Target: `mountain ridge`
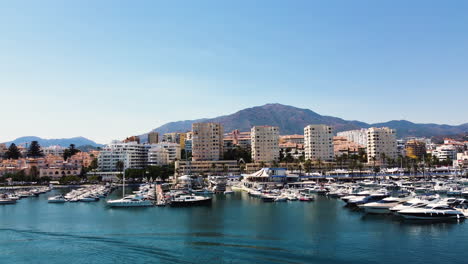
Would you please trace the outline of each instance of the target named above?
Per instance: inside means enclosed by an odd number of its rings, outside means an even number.
[[[89,145],[95,147],[102,147],[103,145],[81,136],[77,137],[68,138],[52,139],[47,139],[35,136],[24,136],[8,142],[4,142],[4,144],[9,145],[12,143],[19,145],[27,143],[28,145],[32,141],[37,141],[42,147],[46,147],[50,146],[57,145],[64,147],[68,147],[71,144],[75,144],[76,147],[84,146]]]
[[[235,129],[242,131],[249,131],[252,126],[257,125],[271,125],[280,127],[280,132],[282,135],[291,134],[302,134],[304,127],[310,124],[324,124],[333,126],[336,132],[355,129],[386,126],[396,129],[398,137],[416,136],[417,137],[429,137],[463,133],[468,131],[468,123],[457,125],[453,125],[429,123],[415,123],[405,120],[393,120],[372,124],[356,120],[347,120],[337,117],[321,115],[309,109],[297,107],[276,103],[242,109],[232,114],[224,115],[212,118],[203,118],[199,119],[170,122],[152,130],[162,134],[172,132],[183,132],[190,131],[192,123],[199,122],[218,122],[224,125],[225,132],[231,131]]]

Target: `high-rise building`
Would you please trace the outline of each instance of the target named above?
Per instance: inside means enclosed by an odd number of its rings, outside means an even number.
[[[122,161],[124,165],[124,169],[131,168],[144,168],[147,163],[147,149],[144,144],[140,144],[134,141],[129,142],[125,142],[113,141],[112,143],[104,147],[99,154],[98,158],[99,170],[105,172],[114,171],[118,171],[117,164],[118,161]]]
[[[416,140],[410,140],[406,142],[405,147],[406,156],[413,159],[421,159],[425,156],[426,152],[426,146],[425,142],[420,141]]]
[[[155,144],[159,143],[159,133],[157,132],[150,132],[148,135],[148,144]]]
[[[252,160],[255,162],[270,162],[279,160],[279,128],[272,126],[255,126],[251,128],[251,150]]]
[[[342,137],[344,137],[348,139],[348,141],[356,143],[360,145],[367,146],[367,129],[360,129],[358,130],[352,130],[339,132],[338,131],[337,136]]]
[[[192,140],[192,161],[214,161],[221,160],[223,156],[223,140],[224,130],[223,126],[219,123],[193,123],[192,126],[193,137]]]
[[[333,161],[334,157],[333,136],[333,131],[332,127],[325,125],[309,125],[304,128],[304,140],[305,160],[312,160]]]
[[[398,155],[396,135],[396,131],[387,127],[377,128],[373,127],[368,129],[367,135],[367,148],[368,162],[374,161],[383,161],[383,157],[384,158],[396,159]]]

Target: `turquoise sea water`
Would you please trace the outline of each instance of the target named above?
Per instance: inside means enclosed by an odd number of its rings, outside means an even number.
[[[122,209],[107,208],[104,201],[92,203],[47,204],[47,197],[66,190],[56,190],[38,197],[22,199],[15,205],[0,206],[0,263],[201,263],[413,263],[468,263],[468,222],[433,223],[405,222],[393,216],[370,216],[344,207],[344,203],[339,200],[320,197],[314,202],[265,203],[244,193],[214,196],[213,205],[208,207],[175,208],[165,207]],[[111,197],[119,195],[117,190]]]

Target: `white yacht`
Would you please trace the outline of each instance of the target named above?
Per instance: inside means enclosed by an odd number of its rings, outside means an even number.
[[[146,207],[153,206],[153,202],[149,200],[147,200],[140,196],[135,195],[131,195],[123,198],[122,199],[112,200],[107,201],[107,205],[111,207]]]
[[[396,213],[399,211],[412,208],[418,208],[428,206],[426,205],[430,202],[429,201],[420,199],[418,198],[414,198],[412,199],[407,201],[403,203],[397,205],[391,208],[390,207],[390,212],[395,213]]]
[[[389,196],[386,192],[375,192],[377,193],[373,193],[367,196],[359,196],[355,198],[350,199],[347,201],[347,205],[352,206],[357,206],[362,205],[366,203],[374,202],[379,201]]]
[[[392,197],[388,197],[376,202],[367,203],[359,206],[360,208],[364,209],[366,213],[377,214],[386,214],[390,213],[390,208],[392,208],[400,204],[404,203],[407,199],[403,198]]]
[[[465,217],[463,212],[452,207],[444,203],[440,203],[436,204],[430,204],[424,207],[420,208],[411,208],[399,211],[396,213],[406,219],[421,220],[438,220],[461,219]]]
[[[48,203],[63,203],[67,202],[67,199],[62,195],[57,195],[59,196],[55,196],[48,198]]]
[[[201,205],[210,204],[212,200],[212,197],[206,196],[186,195],[178,195],[180,196],[173,197],[170,203],[170,206],[174,207],[178,206],[182,206]]]

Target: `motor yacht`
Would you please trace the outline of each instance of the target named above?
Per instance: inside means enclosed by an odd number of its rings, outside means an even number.
[[[198,205],[206,205],[211,204],[212,198],[212,197],[203,196],[189,195],[178,195],[180,196],[176,196],[171,199],[170,206],[175,207],[187,206]]]
[[[359,196],[355,198],[350,199],[347,201],[347,205],[352,206],[356,206],[367,203],[379,201],[389,196],[388,193],[384,192],[376,192],[378,193],[373,193],[367,196]]]
[[[440,220],[459,219],[466,218],[463,212],[448,205],[444,203],[438,203],[436,204],[430,204],[424,207],[420,208],[411,208],[398,211],[397,214],[401,216],[406,219],[421,220]]]
[[[412,208],[417,208],[424,207],[428,205],[429,201],[420,199],[421,198],[414,198],[409,200],[390,208],[390,212],[395,213],[396,213],[399,211]]]
[[[17,203],[15,199],[10,199],[7,195],[3,194],[5,195],[0,195],[0,205],[13,204]]]
[[[67,199],[62,195],[57,195],[59,196],[55,196],[48,198],[48,203],[63,203],[67,202]]]
[[[153,202],[149,200],[144,199],[143,197],[136,195],[131,195],[125,197],[121,199],[111,200],[107,201],[107,205],[111,207],[146,207],[153,206]]]
[[[407,199],[403,198],[393,197],[388,197],[376,202],[372,202],[361,205],[359,207],[365,210],[366,213],[377,214],[386,214],[390,213],[390,208],[392,208],[400,204],[404,203]]]

